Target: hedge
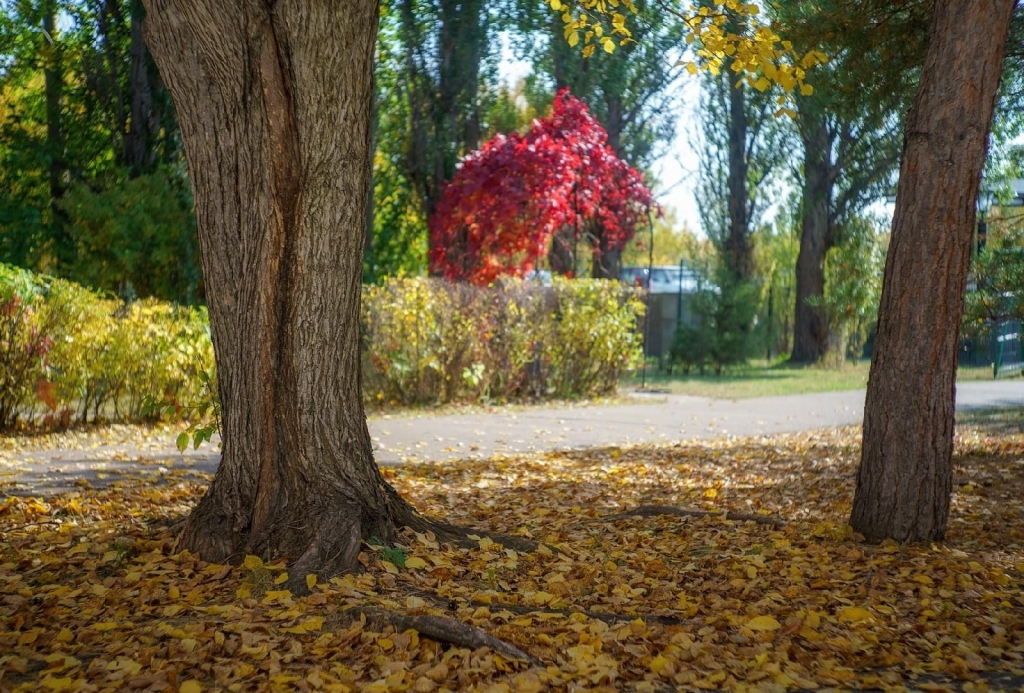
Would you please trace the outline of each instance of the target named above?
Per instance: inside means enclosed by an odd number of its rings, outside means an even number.
[[[103,296],[73,283],[0,264],[0,428],[13,428],[19,419],[63,426],[100,421],[137,421],[142,419],[146,397],[186,402],[201,398],[204,386],[196,374],[203,370],[212,370],[213,356],[206,309],[183,307],[151,299],[127,303]]]
[[[612,281],[555,279],[550,287],[511,279],[484,288],[437,279],[395,279],[378,286],[366,287],[363,298],[364,347],[364,390],[372,402],[411,405],[472,401],[505,401],[527,399],[588,397],[613,392],[624,372],[640,365],[642,346],[638,325],[644,307],[636,290]]]
[[[638,366],[642,355],[638,324],[644,307],[636,291],[614,282],[556,279],[550,287],[510,280],[485,288],[420,278],[392,280],[363,289],[364,392],[369,406],[418,405],[457,402],[589,397],[613,391],[624,372]],[[126,303],[68,282],[0,264],[0,428],[9,429],[21,422],[57,426],[104,421],[135,422],[168,410],[168,406],[153,408],[154,399],[188,411],[205,399],[213,377],[213,354],[206,310],[147,299]]]

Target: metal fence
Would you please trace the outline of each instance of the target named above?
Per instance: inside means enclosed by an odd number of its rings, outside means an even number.
[[[988,323],[962,335],[959,348],[958,369],[962,375],[974,374],[978,377],[988,376],[997,378],[1001,376],[1021,374],[1024,369],[1024,343],[1021,339],[1022,323],[1016,319]]]

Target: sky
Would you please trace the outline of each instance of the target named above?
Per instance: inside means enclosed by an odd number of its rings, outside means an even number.
[[[698,163],[698,155],[696,147],[697,113],[700,91],[699,78],[683,72],[676,84],[678,108],[678,120],[674,139],[666,149],[665,154],[653,165],[653,172],[659,183],[654,192],[658,200],[664,207],[674,209],[678,225],[688,227],[699,234],[703,234],[694,193]],[[499,64],[499,80],[511,87],[531,72],[530,62],[516,58],[509,46],[507,36],[501,35],[501,60]],[[884,200],[880,200],[866,208],[866,212],[883,219],[891,219],[895,205]],[[1024,135],[1015,139],[1014,144],[1024,144]]]

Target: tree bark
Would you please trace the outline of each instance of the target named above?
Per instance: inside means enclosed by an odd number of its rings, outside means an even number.
[[[300,589],[304,574],[354,570],[361,539],[373,536],[387,541],[397,525],[416,525],[417,515],[381,477],[373,458],[361,397],[359,313],[366,204],[371,178],[370,126],[374,45],[378,18],[378,0],[351,0],[346,3],[238,0],[146,0],[146,38],[176,105],[195,198],[196,218],[222,405],[223,460],[208,491],[187,521],[180,544],[209,561],[225,562],[247,553],[285,557],[291,561],[292,586]]]
[[[918,92],[908,116],[890,248],[888,252],[865,409],[862,453],[851,520],[852,527],[874,543],[889,538],[899,541],[942,540],[946,531],[952,482],[956,354],[979,186],[1014,0],[952,0],[936,3]]]
[[[820,306],[811,305],[810,298],[823,296],[825,283],[824,268],[825,257],[833,242],[830,219],[834,174],[831,163],[831,142],[824,118],[812,107],[800,111],[800,130],[804,153],[804,177],[802,193],[802,221],[800,245],[796,267],[796,294],[793,348],[790,359],[792,363],[815,363],[827,353],[829,344],[829,329],[827,317]]]

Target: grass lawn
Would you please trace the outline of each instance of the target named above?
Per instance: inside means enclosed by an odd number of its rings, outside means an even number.
[[[861,389],[866,387],[870,363],[866,360],[846,363],[842,367],[806,366],[792,366],[785,363],[770,364],[763,360],[755,360],[745,366],[728,370],[721,375],[692,373],[685,375],[677,368],[671,375],[648,366],[647,387],[663,389],[672,394],[683,394],[721,399],[733,399]],[[992,379],[991,371],[987,369],[964,370],[959,373],[958,380]],[[641,387],[642,376],[638,373],[623,382],[623,389],[627,391]]]

